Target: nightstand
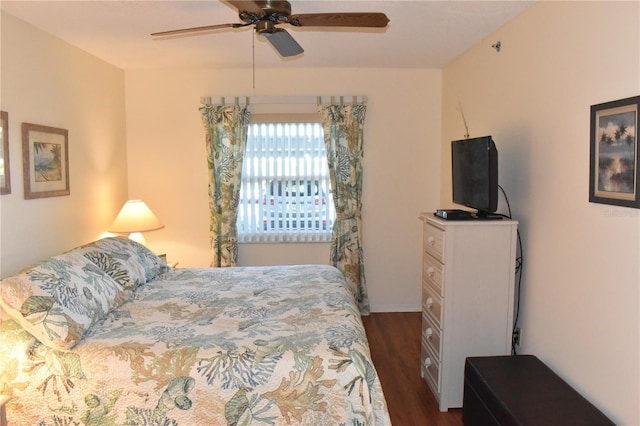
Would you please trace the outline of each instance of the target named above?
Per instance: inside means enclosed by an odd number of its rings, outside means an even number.
[[[177,267],[178,263],[179,262],[167,262],[167,255],[165,254],[158,254],[158,257],[163,261],[170,267],[173,268]]]
[[[0,397],[0,426],[7,426],[6,411],[5,407],[6,403],[10,400],[10,396],[2,395]]]

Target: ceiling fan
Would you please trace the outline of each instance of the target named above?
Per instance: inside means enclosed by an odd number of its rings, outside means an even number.
[[[370,12],[296,14],[292,15],[290,1],[282,0],[241,0],[235,1],[225,0],[237,9],[242,23],[230,23],[188,28],[152,33],[151,36],[169,36],[228,28],[238,28],[253,25],[257,34],[263,36],[278,52],[283,57],[289,57],[304,53],[303,49],[285,29],[275,27],[280,24],[287,24],[297,27],[344,27],[367,28],[385,28],[389,20],[384,13]]]

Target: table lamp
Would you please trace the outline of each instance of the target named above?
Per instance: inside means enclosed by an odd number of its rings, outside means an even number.
[[[129,238],[144,245],[146,242],[142,232],[155,230],[163,228],[164,226],[149,208],[143,200],[129,200],[123,206],[113,223],[108,229],[109,232],[118,233],[130,233]]]

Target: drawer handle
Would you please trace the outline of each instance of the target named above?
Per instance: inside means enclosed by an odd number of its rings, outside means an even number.
[[[433,335],[433,330],[429,326],[424,332],[425,337],[428,339]]]
[[[427,240],[427,244],[432,247],[435,245],[435,238],[432,236],[428,236]]]
[[[427,357],[426,359],[425,357],[424,364],[425,368],[429,368],[432,364],[432,362],[430,358],[431,357]]]
[[[433,305],[433,299],[432,297],[428,297],[426,301],[426,306],[429,310]]]
[[[435,271],[433,267],[429,267],[427,270],[427,275],[429,278],[433,278],[435,273]]]

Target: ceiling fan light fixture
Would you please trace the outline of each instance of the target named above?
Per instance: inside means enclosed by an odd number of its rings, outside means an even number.
[[[268,36],[275,33],[277,29],[276,28],[274,23],[270,21],[260,21],[255,24],[255,30],[258,35],[264,36]]]

